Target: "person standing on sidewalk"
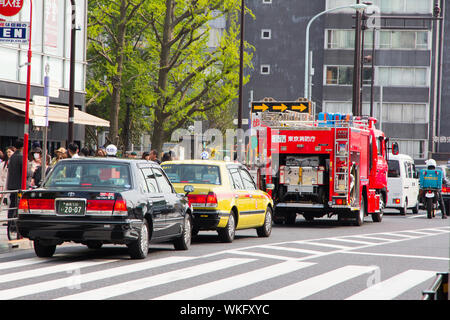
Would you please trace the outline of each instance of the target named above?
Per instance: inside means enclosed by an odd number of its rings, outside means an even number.
[[[7,188],[7,190],[20,190],[22,186],[21,185],[22,174],[23,146],[24,144],[23,139],[19,138],[14,144],[16,150],[9,160],[8,163]],[[18,208],[18,197],[17,193],[10,193],[10,204],[8,212],[8,220],[14,217],[17,210],[12,208]],[[10,231],[15,224],[11,224],[11,221],[8,221],[8,228]]]
[[[0,191],[5,191],[7,188],[7,182],[8,166],[8,162],[15,150],[15,148],[11,146],[9,147],[8,147],[3,155],[2,162],[0,162]],[[6,204],[6,199],[10,198],[7,194],[0,194],[0,207],[5,202]]]

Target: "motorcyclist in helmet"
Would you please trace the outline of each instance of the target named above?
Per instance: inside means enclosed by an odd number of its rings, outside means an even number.
[[[446,215],[446,211],[442,195],[441,194],[440,190],[436,190],[436,194],[438,199],[439,205],[442,215],[442,219],[447,219]],[[429,159],[424,163],[427,165],[427,169],[430,170],[436,170],[437,165],[435,160],[433,159]],[[443,176],[445,177],[445,172]]]

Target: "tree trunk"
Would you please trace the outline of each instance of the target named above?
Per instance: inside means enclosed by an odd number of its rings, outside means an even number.
[[[112,83],[113,88],[112,95],[111,107],[110,112],[110,126],[109,137],[113,144],[117,146],[119,141],[118,135],[119,123],[120,100],[121,96],[122,82],[122,74],[123,70],[124,54],[123,52],[125,43],[126,23],[126,8],[127,4],[125,0],[122,0],[120,10],[120,20],[118,25],[117,44],[116,42],[117,48],[116,49],[118,53],[116,58],[117,72],[115,76],[113,76]]]
[[[151,141],[151,149],[157,150],[158,154],[160,154],[163,150],[162,151],[164,141],[163,126],[163,122],[158,121],[160,120],[156,116],[154,123],[153,131]]]

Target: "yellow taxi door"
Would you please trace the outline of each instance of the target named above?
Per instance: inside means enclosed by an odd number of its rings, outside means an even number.
[[[263,204],[263,200],[259,193],[255,183],[249,172],[243,167],[241,167],[240,172],[243,182],[245,191],[248,195],[249,199],[248,217],[247,222],[249,227],[260,226],[264,223],[265,215],[265,208]]]
[[[243,180],[240,173],[239,167],[230,167],[228,168],[232,185],[233,196],[237,207],[239,216],[236,228],[237,229],[245,228],[251,225],[251,220],[252,208],[254,208],[254,203],[251,195],[249,191],[245,190]]]

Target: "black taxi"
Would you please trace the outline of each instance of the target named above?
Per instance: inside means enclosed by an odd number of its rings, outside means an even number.
[[[186,186],[185,190],[186,194],[177,193],[161,167],[153,161],[110,158],[77,158],[59,161],[54,167],[40,188],[24,192],[19,202],[18,231],[22,236],[34,241],[34,250],[38,257],[51,257],[54,253],[57,245],[67,242],[80,243],[97,250],[104,244],[122,244],[128,246],[130,256],[134,259],[144,259],[148,254],[149,242],[173,242],[176,250],[187,250],[191,244],[192,221],[192,210],[185,195],[193,190],[193,186]]]

